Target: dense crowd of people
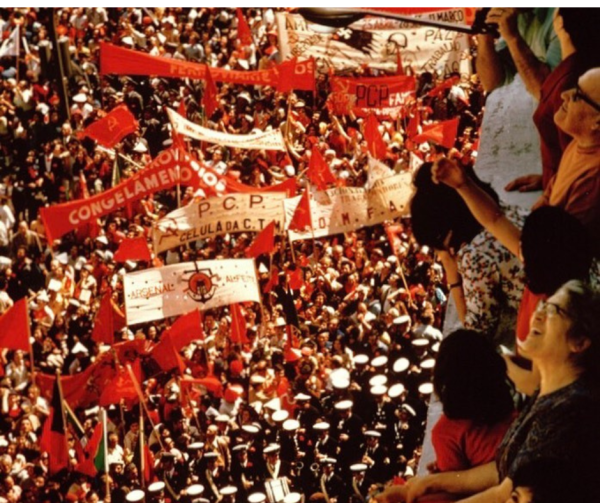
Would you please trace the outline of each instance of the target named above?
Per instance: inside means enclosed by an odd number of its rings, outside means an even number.
[[[596,445],[587,424],[593,416],[594,362],[598,325],[588,314],[597,312],[597,293],[586,285],[597,262],[598,200],[597,154],[600,105],[600,79],[594,61],[588,54],[592,35],[568,37],[575,22],[592,22],[589,13],[554,20],[564,59],[576,53],[579,64],[551,92],[565,91],[558,126],[579,145],[567,162],[586,164],[574,175],[563,175],[561,150],[544,169],[544,198],[535,212],[501,206],[498,196],[474,176],[473,167],[486,94],[476,75],[430,95],[448,75],[417,72],[416,98],[403,118],[381,121],[379,129],[388,149],[381,161],[397,174],[411,169],[411,153],[425,162],[415,174],[411,218],[290,244],[278,236],[274,253],[256,259],[263,303],[242,306],[247,338],[231,341],[235,312],[227,306],[202,312],[202,336],[180,349],[181,365],[165,369],[150,353],[174,320],[161,320],[119,330],[112,348],[91,338],[103,297],[109,292],[116,312],[123,309],[123,277],[127,272],[187,261],[243,257],[255,235],[246,232],[209,238],[156,255],[148,262],[116,262],[114,256],[124,239],[142,237],[152,242],[152,225],[172,210],[198,200],[192,188],[161,191],[49,243],[39,209],[100,193],[133,176],[173,142],[166,109],[181,110],[190,121],[233,135],[281,128],[288,152],[233,149],[185,139],[188,152],[219,174],[260,189],[294,177],[304,187],[313,147],[319,148],[339,185],[363,188],[369,178],[365,120],[352,115],[336,116],[327,105],[329,75],[318,75],[316,91],[279,92],[271,87],[217,84],[217,109],[208,117],[202,105],[203,81],[99,74],[101,40],[154,55],[240,71],[267,69],[280,62],[274,9],[241,9],[255,43],[243,45],[235,9],[127,8],[0,9],[0,32],[6,38],[18,25],[24,41],[20,56],[0,58],[0,315],[26,297],[31,321],[31,351],[2,349],[0,436],[0,501],[181,501],[294,503],[302,499],[363,502],[389,482],[413,482],[375,497],[394,502],[436,490],[468,495],[496,485],[498,501],[519,482],[535,489],[536,444],[530,437],[527,452],[518,451],[532,420],[552,417],[564,448],[547,447],[550,462],[561,456],[587,459],[583,447]],[[54,375],[77,376],[108,361],[115,368],[135,367],[141,390],[106,407],[106,424],[98,401],[102,390],[91,391],[68,411],[64,433],[68,448],[67,466],[56,470],[46,442],[56,405],[49,379]],[[434,389],[446,413],[433,436],[440,471],[447,472],[480,466],[482,483],[449,483],[450,477],[416,478],[429,401]],[[470,343],[451,354],[451,339],[440,346],[448,294],[453,294],[460,320],[478,337],[514,347],[516,326],[519,353],[533,364],[502,362],[493,349]],[[77,134],[123,102],[138,120],[140,130],[125,137],[113,151]],[[421,125],[459,118],[455,147],[449,150],[432,142],[413,145],[408,131],[417,116]],[[54,69],[40,52],[54,33],[64,38],[71,63],[65,105]],[[524,65],[516,55],[516,21],[493,9],[488,16],[497,23],[520,73]],[[504,366],[521,392],[541,391],[516,422]],[[560,334],[559,357],[531,343],[531,330]],[[472,359],[490,362],[475,381],[455,364],[467,347]],[[98,424],[106,428],[105,464],[93,466]],[[502,409],[491,412],[471,396],[501,396]],[[489,35],[477,36],[484,57],[476,65],[489,70]],[[478,382],[490,386],[470,396],[470,405],[452,402]],[[560,411],[542,397],[557,390],[563,394]],[[513,338],[497,329],[502,315],[508,316]],[[562,419],[572,397],[578,414]],[[564,425],[567,420],[581,425],[577,436]],[[495,449],[502,440],[502,460],[494,465]],[[562,240],[547,237],[555,229],[565,232]],[[569,189],[585,175],[575,198]],[[370,68],[358,68],[355,76],[371,76]],[[481,72],[487,92],[491,72]],[[567,465],[547,466],[568,474]],[[136,347],[134,356],[116,348]]]

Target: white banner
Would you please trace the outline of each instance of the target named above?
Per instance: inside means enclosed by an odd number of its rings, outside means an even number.
[[[411,67],[416,74],[438,70],[444,77],[454,71],[459,72],[464,80],[470,75],[469,45],[467,34],[377,17],[366,17],[346,27],[339,28],[333,33],[324,33],[311,29],[311,25],[300,14],[277,13],[277,20],[280,38],[280,50],[284,60],[293,57],[315,57],[317,72],[328,73],[330,68],[338,72],[352,71],[364,65],[390,73],[397,73],[397,56],[399,51],[404,70]],[[445,19],[449,18],[458,23],[466,23],[464,9],[455,10],[444,12]],[[436,18],[436,13],[430,13],[423,16]]]
[[[205,310],[235,303],[251,301],[260,302],[260,295],[253,259],[237,259],[235,260],[216,260],[184,263],[145,270],[125,275],[124,280],[124,293],[127,324],[132,325],[184,314],[196,309]]]
[[[288,231],[291,241],[307,239],[314,237],[320,237],[347,232],[366,226],[370,226],[407,215],[409,208],[409,201],[412,196],[412,173],[407,172],[375,181],[372,189],[341,187],[312,193],[310,202],[313,227],[313,232],[304,232]],[[291,220],[301,196],[285,199],[286,229]]]
[[[283,202],[287,195],[282,192],[263,193],[241,193],[229,194],[223,197],[208,198],[178,209],[168,214],[154,225],[153,234],[154,248],[157,253],[194,241],[223,234],[255,231],[260,233],[271,221],[275,220],[277,229],[283,229],[284,219]]]
[[[19,26],[16,26],[10,34],[4,41],[0,47],[0,58],[7,57],[18,57],[19,53]]]
[[[285,151],[286,149],[283,137],[279,130],[243,135],[234,135],[208,129],[198,125],[188,120],[180,115],[172,109],[167,109],[169,119],[176,132],[197,140],[241,149],[278,150]]]

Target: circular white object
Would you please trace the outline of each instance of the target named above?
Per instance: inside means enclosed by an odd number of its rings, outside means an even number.
[[[410,366],[410,362],[407,358],[403,357],[400,358],[394,362],[393,368],[394,372],[400,373],[406,371]]]

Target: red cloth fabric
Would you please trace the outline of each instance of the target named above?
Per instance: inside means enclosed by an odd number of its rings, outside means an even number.
[[[17,302],[0,317],[0,348],[6,348],[16,350],[30,351],[30,328],[27,303],[27,299],[23,298]]]
[[[442,414],[432,431],[432,442],[436,455],[438,469],[443,472],[447,471],[464,470],[487,463],[494,460],[497,448],[514,418],[512,415],[502,422],[492,426],[480,426],[475,424],[470,420],[452,420]]]

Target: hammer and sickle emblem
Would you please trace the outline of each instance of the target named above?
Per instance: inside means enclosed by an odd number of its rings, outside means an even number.
[[[109,131],[111,132],[117,127],[118,123],[117,119],[113,117],[108,117],[108,124],[107,126]]]

